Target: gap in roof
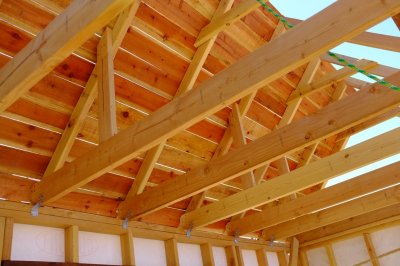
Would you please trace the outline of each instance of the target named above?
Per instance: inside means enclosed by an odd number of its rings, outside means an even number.
[[[400,117],[395,117],[388,120],[351,136],[345,148],[348,148],[355,145],[382,134],[397,128],[400,128]],[[328,181],[325,187],[328,187],[345,181],[369,172],[383,167],[396,162],[400,162],[400,153],[395,155],[371,164],[365,166],[345,174],[331,179]]]
[[[365,46],[347,43],[344,43],[332,49],[332,51],[340,54],[347,55],[360,59],[367,59],[375,61],[381,64],[396,68],[400,68],[400,53],[373,48]],[[336,2],[335,0],[309,0],[305,1],[293,0],[273,0],[268,1],[277,8],[282,15],[286,17],[299,19],[303,20],[307,19]],[[370,32],[400,37],[400,32],[399,30],[391,18],[389,18],[366,31]],[[365,81],[373,83],[374,81],[362,74],[354,74],[352,77]]]

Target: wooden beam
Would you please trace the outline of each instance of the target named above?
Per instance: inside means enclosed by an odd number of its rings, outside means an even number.
[[[130,265],[134,266],[135,264],[134,247],[132,229],[128,228],[127,232],[124,234],[120,236],[121,244],[122,261],[123,265]]]
[[[0,261],[1,261],[3,256],[2,253],[3,255],[3,250],[4,236],[6,225],[6,218],[4,217],[0,217]]]
[[[370,257],[370,261],[371,261],[373,266],[380,266],[379,260],[377,257],[377,256],[374,245],[372,241],[369,233],[364,233],[363,235],[364,241],[366,245],[368,252],[368,253]]]
[[[236,253],[237,258],[238,266],[245,266],[244,263],[243,253],[242,252],[241,247],[237,246],[234,246],[234,249]]]
[[[397,26],[399,29],[400,31],[400,13],[396,15],[392,17],[392,18],[394,22]]]
[[[201,245],[201,249],[202,261],[204,266],[215,266],[214,258],[211,244],[210,243],[206,243]]]
[[[3,239],[2,259],[3,261],[7,260],[11,260],[11,256],[12,242],[13,235],[14,219],[11,217],[6,217],[5,222],[4,234]]]
[[[98,30],[119,14],[122,10],[128,6],[133,1],[117,0],[106,0],[104,1],[76,1],[69,6],[63,13],[58,16],[39,34],[7,64],[3,67],[0,73],[0,112],[2,112],[10,106],[23,94],[31,88],[88,39]]]
[[[70,263],[79,263],[79,240],[78,236],[79,232],[79,227],[75,225],[71,225],[73,226],[66,227],[65,230],[65,262]]]
[[[165,245],[166,258],[167,262],[167,266],[178,266],[180,265],[179,260],[177,244],[177,240],[174,238],[167,240],[164,241]]]
[[[369,72],[372,74],[378,75],[383,77],[387,77],[392,75],[398,72],[399,70],[395,68],[380,64],[375,67],[370,69]],[[335,59],[331,57],[327,54],[323,54],[321,57],[322,60],[330,63],[338,65],[345,66],[344,62],[340,62]],[[338,56],[353,64],[357,62],[358,60],[359,59],[355,58],[349,56],[336,53]]]
[[[99,142],[101,143],[118,133],[117,129],[115,93],[114,74],[114,66],[113,62],[114,58],[112,48],[112,30],[108,27],[106,27],[97,48],[98,93],[98,112],[99,134]]]
[[[298,264],[299,246],[299,242],[296,237],[292,237],[291,244],[290,255],[289,266],[297,266]]]
[[[343,68],[330,73],[311,83],[304,86],[300,87],[293,92],[290,96],[288,100],[289,103],[294,101],[301,97],[307,96],[314,92],[318,91],[338,83],[338,82],[343,80],[352,75],[356,74],[358,72],[353,69],[346,67]],[[376,66],[378,64],[372,61],[366,60],[360,60],[354,64],[361,69],[367,70]]]
[[[199,34],[195,43],[196,48],[201,45],[213,37],[225,28],[229,26],[233,23],[259,7],[260,5],[258,2],[250,0],[244,0],[238,4],[233,8],[229,11],[224,14],[219,16],[214,20],[204,27]]]
[[[215,42],[216,36],[202,45],[197,49],[187,70],[180,84],[174,97],[179,97],[192,89],[196,80],[198,77],[206,59],[211,49]],[[142,193],[148,180],[163,149],[166,141],[162,141],[161,143],[147,152],[142,164],[135,179],[135,181],[128,193],[126,197],[128,198],[136,195]],[[212,21],[217,17],[221,15],[231,8],[234,0],[225,0],[221,1],[211,21]],[[200,197],[193,199],[189,205],[195,208],[203,201],[205,195],[199,195]]]
[[[259,266],[266,266],[270,265],[268,263],[267,255],[266,254],[266,250],[264,249],[260,249],[256,251],[257,261]]]
[[[395,186],[348,202],[311,214],[274,226],[264,230],[263,235],[264,239],[280,239],[292,236],[334,223],[340,221],[386,207],[400,203],[400,186]]]
[[[285,250],[277,252],[279,266],[288,266],[287,261],[287,252]]]
[[[381,49],[386,50],[397,52],[400,52],[400,38],[398,37],[387,35],[367,32],[364,32],[347,41],[350,43]],[[289,21],[294,24],[298,24],[303,21],[297,19],[289,18],[288,19]]]
[[[96,96],[98,79],[97,78],[97,68],[95,67],[92,72],[80,97],[71,115],[67,126],[64,130],[51,159],[43,176],[47,176],[59,169],[63,166],[69,154],[76,137],[93,103]],[[132,5],[124,10],[118,17],[113,27],[112,40],[113,54],[114,58],[118,49],[129,27],[130,23],[135,15],[141,1],[135,1]]]
[[[336,260],[333,249],[331,244],[326,245],[325,247],[329,261],[330,266],[337,266]]]
[[[301,247],[320,246],[322,242],[332,241],[336,241],[350,238],[364,232],[369,232],[386,228],[389,226],[394,226],[400,224],[400,205],[394,205],[376,211],[341,221],[326,227],[319,228],[308,232],[297,235],[297,236],[301,242]]]
[[[378,0],[369,1],[355,0],[350,2],[341,0],[335,3],[312,18],[256,51],[240,60],[235,64],[202,83],[197,90],[192,90],[181,97],[177,98],[155,112],[146,119],[140,121],[88,152],[83,156],[43,179],[35,186],[32,198],[33,204],[43,197],[43,204],[53,201],[78,188],[123,163],[135,157],[173,135],[245,96],[283,75],[349,38],[353,37],[371,26],[400,11],[400,3],[395,0],[389,0],[384,3]],[[207,101],[199,101],[205,95],[207,95]],[[337,18],[338,13],[346,15]]]
[[[270,180],[250,189],[236,193],[221,200],[208,205],[186,214],[181,217],[181,224],[187,226],[190,224],[194,227],[204,226],[211,223],[250,209],[273,201],[285,196],[322,182],[330,178],[340,175],[376,161],[390,156],[396,154],[400,148],[400,140],[396,141],[396,134],[400,134],[400,128],[362,143],[297,169],[285,175]],[[261,145],[261,147],[269,147],[273,149],[270,145]],[[235,166],[225,166],[232,169]],[[320,130],[322,128],[314,124]],[[293,131],[290,130],[291,133],[293,138]],[[240,172],[240,168],[235,170]]]
[[[236,254],[235,246],[230,245],[225,247],[225,253],[227,260],[227,265],[232,266],[239,266],[238,259],[238,258]]]
[[[397,174],[400,170],[400,163],[396,163],[357,177],[336,185],[310,194],[290,202],[266,208],[262,211],[245,217],[240,220],[230,222],[227,226],[227,230],[231,236],[234,232],[238,232],[242,235],[272,226],[276,225],[321,209],[327,206],[331,206],[356,197],[396,184],[400,182],[400,178]]]

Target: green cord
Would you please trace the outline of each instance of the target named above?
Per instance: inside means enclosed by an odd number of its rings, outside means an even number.
[[[327,54],[338,61],[342,63],[346,66],[364,75],[380,84],[385,86],[388,87],[393,90],[400,91],[400,87],[398,87],[364,70],[359,68],[353,64],[352,64],[343,58],[340,57],[336,54],[328,50]],[[270,13],[275,17],[281,21],[283,23],[289,28],[293,28],[295,26],[292,24],[279,14],[276,12],[264,2],[261,0],[255,0],[258,2]]]

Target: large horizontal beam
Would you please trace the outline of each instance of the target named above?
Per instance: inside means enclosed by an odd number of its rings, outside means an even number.
[[[311,214],[268,228],[263,231],[263,238],[270,240],[273,239],[281,239],[292,236],[318,228],[353,217],[354,217],[400,203],[400,185],[399,185],[373,193],[327,209]]]
[[[35,85],[39,81],[56,67],[60,63],[95,33],[115,17],[133,1],[122,0],[97,0],[95,1],[74,1],[63,13],[58,16],[22,50],[9,62],[3,67],[0,73],[0,112],[4,111],[22,95]]]
[[[389,0],[384,3],[378,0],[365,2],[361,0],[349,1],[342,0],[337,2],[324,11],[318,14],[289,32],[242,59],[235,64],[201,84],[199,88],[173,100],[167,105],[161,108],[144,120],[140,121],[106,141],[80,158],[43,179],[34,189],[32,201],[37,203],[41,198],[44,204],[59,198],[146,151],[170,137],[230,104],[249,94],[258,88],[269,83],[340,43],[357,35],[371,26],[400,11],[400,3],[395,0]],[[344,14],[339,18],[337,14]]]
[[[191,224],[194,227],[203,226],[236,214],[259,206],[273,201],[285,196],[302,190],[325,181],[331,178],[345,173],[387,157],[396,154],[400,148],[400,140],[397,140],[396,134],[400,134],[400,128],[391,132],[337,153],[308,165],[299,168],[289,173],[267,181],[255,187],[235,194],[186,214],[181,217],[181,224],[187,226]],[[269,147],[269,149],[274,149],[274,147],[259,144],[262,148]],[[316,125],[317,130],[322,127]],[[285,141],[285,137],[281,140]]]
[[[377,86],[352,95],[338,102],[332,103],[313,116],[288,125],[269,134],[226,155],[214,160],[203,167],[195,169],[186,174],[164,183],[152,190],[126,200],[126,205],[123,209],[133,217],[139,217],[146,214],[179,201],[185,198],[206,190],[221,183],[234,178],[279,158],[286,154],[290,153],[355,125],[380,114],[400,104],[400,93],[381,86]],[[193,212],[184,215],[183,223],[187,225],[192,222],[194,227],[231,216],[246,210],[242,204],[236,205],[226,199],[206,206]],[[396,84],[400,84],[400,73],[388,79]],[[248,194],[238,201],[234,200],[233,203],[248,202]],[[301,186],[297,189],[293,189],[292,193],[307,187]],[[209,213],[213,213],[213,217],[210,219]],[[194,219],[200,218],[202,223]],[[310,182],[309,186],[315,184]],[[253,205],[248,208],[257,207]],[[285,194],[275,196],[285,196]]]
[[[385,227],[387,223],[392,224],[400,224],[400,204],[390,206],[373,212],[350,218],[341,221],[330,225],[326,227],[322,227],[297,235],[302,244],[300,246],[318,245],[322,242],[344,238],[350,237],[353,235],[359,235],[360,231],[373,231],[377,227]]]
[[[347,41],[350,43],[357,44],[374,48],[382,49],[396,52],[400,52],[400,37],[397,37],[388,35],[366,32],[365,32]],[[288,20],[295,25],[300,23],[303,21],[297,19],[289,18]]]
[[[339,184],[313,193],[304,197],[301,197],[289,202],[266,208],[262,211],[235,221],[230,222],[227,226],[228,232],[232,235],[236,232],[241,235],[247,234],[256,231],[293,219],[324,208],[328,206],[332,206],[350,199],[364,195],[386,187],[400,183],[400,163],[396,163],[391,165],[360,176],[345,182]]]

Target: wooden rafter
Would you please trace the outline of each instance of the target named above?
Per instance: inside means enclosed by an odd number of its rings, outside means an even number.
[[[393,20],[399,29],[400,31],[400,13],[392,17]]]
[[[398,37],[387,35],[367,32],[363,32],[357,36],[347,41],[350,43],[357,44],[374,48],[382,49],[390,51],[399,52],[400,52],[400,37]],[[290,17],[289,21],[296,25],[303,21],[300,20],[291,18]]]
[[[3,112],[23,94],[49,73],[60,63],[97,31],[120,13],[125,8],[131,3],[131,1],[117,0],[118,1],[107,0],[105,1],[76,1],[71,5],[60,15],[55,18],[45,29],[11,60],[8,64],[3,67],[0,73],[0,112]]]
[[[385,6],[380,1],[372,1],[362,5],[356,1],[348,2],[340,1],[311,19],[282,36],[279,42],[272,42],[250,55],[242,59],[238,63],[202,84],[199,89],[188,93],[184,96],[176,99],[166,106],[160,109],[148,118],[138,123],[105,142],[76,161],[58,171],[41,182],[36,188],[32,199],[36,203],[42,194],[45,202],[54,200],[75,189],[146,150],[152,147],[181,130],[199,121],[204,117],[237,100],[294,68],[303,64],[311,58],[336,45],[347,38],[353,37],[372,25],[393,14],[400,9],[400,4],[396,1],[385,2]],[[335,14],[346,11],[356,14],[365,14],[356,20],[350,15],[339,20]],[[315,24],[322,25],[330,25],[319,33]],[[197,101],[203,95],[209,95],[207,102]],[[268,61],[269,67],[264,67],[255,63]],[[270,57],[274,54],[280,54],[283,56]],[[304,48],[305,43],[308,48],[305,53]],[[347,17],[353,23],[347,23]],[[212,97],[212,95],[219,95],[219,97]],[[303,42],[306,37],[308,42]]]
[[[194,170],[173,180],[165,182],[149,192],[144,193],[132,199],[133,208],[131,209],[133,217],[137,217],[153,211],[205,190],[219,183],[231,179],[279,158],[284,155],[311,144],[363,121],[380,114],[386,110],[390,109],[398,104],[400,100],[400,95],[395,91],[378,86],[365,90],[330,105],[323,109],[318,113],[306,120],[302,120],[275,131],[247,145],[213,161],[203,167]],[[216,213],[221,213],[223,206],[230,210],[235,204],[223,202],[229,206],[221,205],[217,202],[206,206],[207,207],[218,205]],[[400,74],[388,79],[396,84],[400,78]],[[223,217],[227,217],[239,213],[236,211],[231,212],[227,211]],[[207,219],[205,214],[202,218]]]
[[[46,176],[52,173],[62,167],[67,159],[75,139],[91,107],[96,96],[98,79],[97,72],[97,67],[95,67],[92,72],[85,87],[71,115],[67,126],[63,132],[61,138],[47,167],[44,176]],[[135,15],[141,1],[135,1],[131,6],[122,11],[116,20],[112,32],[112,38],[113,56],[115,56],[124,36],[128,29],[130,23]]]
[[[231,235],[235,231],[241,234],[245,234],[269,227],[312,212],[317,211],[327,206],[331,206],[353,198],[358,197],[395,184],[399,183],[400,177],[396,174],[400,169],[400,162],[392,165],[379,169],[326,189],[318,191],[292,201],[265,209],[261,212],[256,213],[245,217],[240,220],[234,221],[227,225],[228,231]],[[381,179],[383,175],[385,178]]]
[[[370,212],[400,203],[400,186],[396,186],[394,187],[388,188],[348,202],[311,214],[275,226],[267,229],[263,233],[263,237],[267,239],[280,239],[305,232],[343,220]]]

